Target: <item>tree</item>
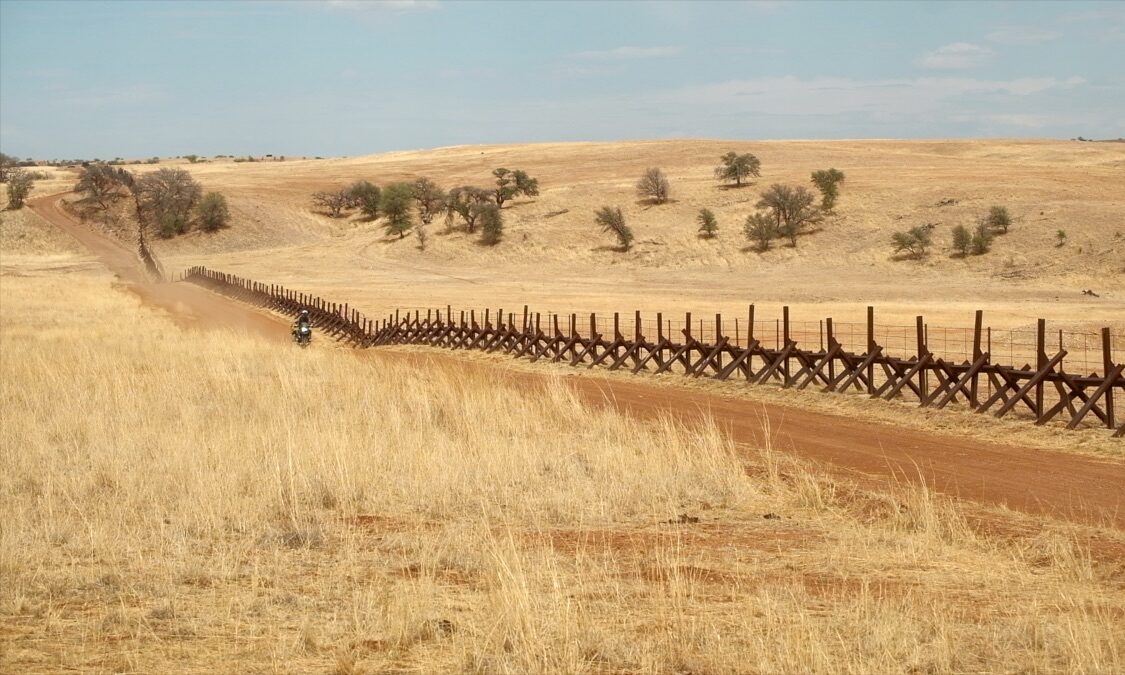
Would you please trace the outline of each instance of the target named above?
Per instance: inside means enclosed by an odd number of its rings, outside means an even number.
[[[978,225],[972,237],[971,244],[971,252],[975,255],[981,255],[989,251],[993,238],[993,234],[984,223]]]
[[[411,208],[413,200],[413,185],[409,183],[394,183],[387,186],[382,190],[379,208],[388,221],[384,226],[388,234],[397,234],[401,240],[413,225],[411,214]]]
[[[751,176],[760,178],[760,161],[755,155],[748,153],[740,155],[732,151],[727,153],[721,157],[722,164],[715,169],[715,177],[720,180],[726,182],[734,181],[737,187],[742,185],[742,180]]]
[[[326,211],[331,217],[336,218],[340,217],[343,210],[350,207],[354,200],[347,189],[342,189],[333,192],[319,191],[312,195],[313,204],[320,207]]]
[[[472,234],[475,230],[476,221],[485,205],[491,203],[493,192],[481,188],[470,186],[463,186],[451,190],[447,199],[446,208],[447,224],[452,225],[455,216],[460,216],[465,223],[467,231]]]
[[[919,259],[924,256],[931,242],[931,231],[923,226],[916,226],[907,231],[897,232],[892,235],[892,242],[895,254],[906,251],[912,258]]]
[[[1007,233],[1012,222],[1008,210],[1005,206],[993,205],[985,219],[986,226],[994,231],[998,231],[1003,234]]]
[[[1062,229],[1058,229],[1056,233],[1056,247],[1062,247],[1066,242],[1068,237],[1066,231]]]
[[[718,229],[718,222],[714,213],[709,209],[703,208],[700,211],[696,219],[700,226],[699,231],[704,237],[709,238],[716,236]]]
[[[7,177],[8,193],[8,208],[11,210],[17,210],[22,208],[26,199],[29,195],[33,186],[34,180],[32,174],[24,168],[16,168],[8,171]]]
[[[963,225],[956,225],[952,231],[952,245],[954,250],[962,257],[967,256],[972,243],[972,233]]]
[[[811,175],[811,180],[820,192],[822,196],[821,209],[827,212],[833,209],[839,194],[839,189],[838,185],[845,180],[845,174],[831,167],[830,169],[814,171]]]
[[[216,231],[228,225],[230,215],[225,197],[217,192],[209,192],[202,197],[195,209],[197,220],[203,230],[210,232]]]
[[[202,187],[185,169],[163,168],[140,177],[135,183],[134,194],[137,201],[138,213],[143,220],[160,224],[162,236],[169,236],[185,232],[188,226],[190,212],[202,196]]]
[[[668,201],[670,188],[668,180],[660,168],[652,167],[646,169],[644,173],[636,185],[636,190],[639,197],[649,200],[657,204],[661,204]]]
[[[502,213],[499,206],[496,204],[487,203],[481,207],[479,215],[481,230],[481,243],[488,246],[496,245],[502,239],[503,233],[503,224]]]
[[[527,173],[521,170],[512,171],[505,168],[498,168],[492,172],[496,179],[496,187],[494,195],[497,206],[502,207],[504,202],[520,195],[535,196],[539,195],[538,180],[530,177]]]
[[[136,187],[136,178],[132,173],[125,169],[108,165],[104,163],[83,164],[82,173],[74,186],[74,190],[85,195],[81,201],[88,205],[95,205],[103,211],[108,210],[112,203],[123,196],[123,191]]]
[[[348,189],[351,202],[368,220],[373,220],[377,218],[379,214],[379,204],[381,192],[379,187],[365,180],[354,182]]]
[[[603,231],[610,232],[615,235],[622,250],[626,251],[630,249],[634,236],[632,230],[627,226],[622,212],[619,207],[604,206],[595,212],[595,222],[602,227]]]
[[[758,250],[763,251],[768,250],[772,241],[779,235],[775,218],[770,214],[762,212],[757,212],[747,217],[744,226],[744,232],[748,239],[755,243]]]
[[[189,154],[183,156],[188,162],[192,164],[197,163],[200,159],[199,155],[193,154]]]
[[[18,159],[7,155],[3,153],[0,153],[0,183],[7,182],[8,178],[8,173],[18,165]]]
[[[417,201],[420,217],[423,224],[430,224],[435,216],[445,209],[446,193],[432,181],[424,176],[416,180],[413,185],[413,198]]]
[[[778,234],[789,239],[791,246],[796,246],[798,237],[808,227],[820,221],[822,217],[821,211],[814,206],[815,196],[804,186],[789,186],[774,184],[763,194],[756,207],[767,209],[773,217]]]

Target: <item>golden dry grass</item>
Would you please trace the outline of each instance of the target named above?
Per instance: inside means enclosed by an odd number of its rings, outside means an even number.
[[[1119,672],[1125,668],[1125,597],[1118,570],[1098,564],[1064,532],[1045,523],[1042,535],[1008,542],[977,535],[958,506],[916,488],[892,487],[882,494],[865,494],[825,479],[767,449],[747,458],[712,425],[645,424],[583,406],[561,385],[527,391],[452,367],[420,372],[321,348],[299,351],[232,332],[186,333],[118,291],[105,274],[42,270],[29,263],[26,277],[5,273],[0,282],[0,403],[4,411],[0,487],[0,670],[178,671],[495,672]]]

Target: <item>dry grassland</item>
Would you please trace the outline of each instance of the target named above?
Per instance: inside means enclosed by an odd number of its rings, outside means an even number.
[[[584,406],[559,384],[527,391],[458,369],[418,371],[323,348],[300,351],[232,332],[186,332],[113,287],[104,273],[44,270],[27,259],[0,278],[0,404],[3,410],[0,486],[0,671],[396,672],[1121,672],[1125,667],[1125,593],[1120,578],[1055,528],[1011,541],[976,534],[959,507],[918,488],[894,487],[867,495],[828,480],[764,448],[748,457],[712,425],[645,424]]]

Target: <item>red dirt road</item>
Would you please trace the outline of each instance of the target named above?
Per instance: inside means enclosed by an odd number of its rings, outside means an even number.
[[[767,417],[774,448],[814,461],[836,475],[865,480],[923,480],[936,491],[988,505],[1002,505],[1027,513],[1048,515],[1073,522],[1125,530],[1125,462],[1097,459],[1081,455],[938,435],[862,420],[789,407],[730,399],[698,391],[685,391],[644,381],[629,382],[569,376],[564,380],[588,401],[608,405],[645,419],[673,412],[688,420],[709,416],[741,444],[760,448],[766,441],[763,423]],[[278,339],[287,339],[287,323],[188,284],[148,284],[140,270],[137,256],[119,243],[74,220],[59,204],[62,195],[31,200],[31,209],[84,244],[148,303],[166,309],[181,325],[237,327]],[[437,358],[462,368],[493,368],[479,362],[467,362],[441,352],[426,355],[380,350],[377,358],[418,363]],[[532,384],[544,381],[547,376],[507,370],[503,376]]]

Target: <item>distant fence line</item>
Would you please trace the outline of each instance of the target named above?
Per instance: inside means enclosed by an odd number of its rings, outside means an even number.
[[[1016,331],[993,331],[983,326],[983,313],[977,310],[973,329],[931,329],[919,315],[913,327],[875,325],[873,307],[868,307],[866,324],[792,321],[785,306],[779,319],[759,321],[751,304],[745,317],[726,319],[720,314],[704,323],[685,312],[682,330],[674,331],[672,320],[658,313],[653,321],[634,311],[630,326],[623,326],[620,313],[607,317],[532,313],[525,305],[521,312],[432,309],[395,312],[374,320],[352,307],[276,285],[257,282],[202,267],[192,267],[179,278],[233,298],[292,316],[306,308],[315,326],[328,335],[360,347],[409,344],[510,354],[514,357],[656,374],[671,373],[722,380],[737,378],[755,384],[775,383],[785,388],[861,393],[872,398],[913,400],[926,407],[943,408],[953,402],[999,417],[1015,412],[1039,425],[1061,420],[1071,430],[1091,419],[1114,431],[1114,437],[1125,437],[1125,423],[1118,426],[1114,403],[1125,395],[1125,363],[1116,359],[1110,328],[1094,333],[1046,332],[1046,320],[1039,319],[1033,340]],[[1077,346],[1081,355],[1076,364],[1082,371],[1068,373],[1063,364]],[[1010,363],[994,363],[993,356],[1009,356]]]

